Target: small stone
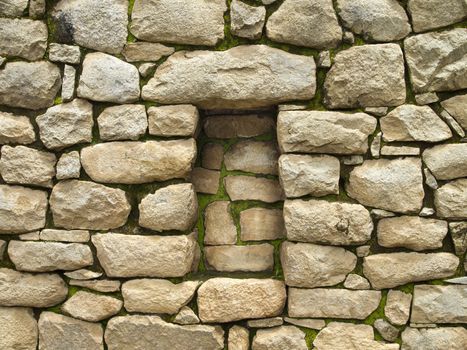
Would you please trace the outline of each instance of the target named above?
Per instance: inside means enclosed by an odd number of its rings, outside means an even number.
[[[66,272],[64,274],[65,276],[71,279],[82,280],[86,280],[95,279],[101,277],[103,273],[99,272],[97,272],[85,269],[80,269],[78,270]]]
[[[34,317],[33,310],[29,308],[15,307],[16,308],[6,307],[0,307],[0,348],[7,350],[7,349],[30,350],[35,350],[37,346],[38,329],[37,322]]]
[[[8,252],[10,259],[14,264],[16,269],[20,271],[37,272],[46,272],[58,270],[73,270],[92,265],[94,261],[92,253],[88,245],[76,243],[65,244],[67,243],[45,242],[31,242],[11,241],[8,247]]]
[[[448,225],[446,221],[434,219],[424,218],[416,216],[399,216],[401,217],[387,218],[383,219],[378,222],[377,231],[378,244],[386,248],[402,247],[417,251],[441,248],[443,245],[443,241],[448,231]]]
[[[362,164],[364,160],[363,156],[359,155],[351,155],[349,156],[345,156],[341,158],[344,165],[358,165]]]
[[[1,16],[10,17],[18,17],[22,16],[28,5],[28,0],[4,0],[0,5],[0,14]]]
[[[427,328],[421,329],[409,328],[408,326],[402,333],[402,350],[415,350],[424,349],[429,346],[432,350],[443,350],[447,349],[454,350],[464,350],[467,345],[467,329],[460,327],[444,327],[428,329]]]
[[[157,313],[174,314],[178,313],[181,308],[189,303],[193,297],[199,285],[199,281],[188,281],[175,284],[167,280],[159,279],[138,279],[125,282],[122,286],[122,293],[125,304],[125,309],[130,312]]]
[[[40,151],[29,147],[21,146],[11,147],[6,145],[1,148],[0,173],[3,179],[6,183],[32,185],[51,188],[53,185],[52,179],[55,175],[56,156],[52,153]]]
[[[345,280],[344,283],[344,287],[348,289],[357,290],[366,290],[371,289],[370,285],[367,279],[357,274],[349,274]]]
[[[196,192],[199,193],[215,194],[218,192],[221,174],[220,171],[216,171],[202,168],[198,167],[194,168],[191,174],[191,182],[192,182]]]
[[[372,115],[381,117],[386,115],[388,111],[388,107],[365,107],[364,110],[367,113]]]
[[[403,7],[395,0],[374,0],[370,1],[360,0],[337,0],[337,8],[339,16],[343,21],[344,26],[350,29],[355,33],[363,36],[367,40],[387,42],[392,41],[396,41],[402,39],[411,32],[411,27],[406,13]]]
[[[105,340],[109,349],[116,350],[143,349],[153,349],[156,343],[159,349],[183,350],[187,349],[194,350],[220,350],[224,349],[224,332],[221,327],[217,326],[198,325],[182,326],[166,322],[157,316],[132,315],[113,317],[108,323],[105,335]]]
[[[382,133],[380,132],[378,132],[374,137],[371,143],[370,149],[371,155],[374,158],[379,158],[380,156],[381,147],[382,141]]]
[[[272,271],[274,264],[274,246],[270,244],[264,243],[264,244],[240,246],[233,245],[217,246],[209,246],[204,248],[207,269],[224,272],[231,272],[240,271],[249,272]]]
[[[4,260],[3,259],[4,253],[6,249],[7,245],[7,242],[3,240],[0,240],[0,261]]]
[[[305,338],[305,333],[295,326],[281,326],[266,330],[264,329],[258,330],[253,340],[252,346],[252,350],[280,350],[284,349],[307,350],[308,348]]]
[[[77,45],[98,51],[107,52],[113,54],[120,54],[127,39],[128,32],[127,28],[128,24],[128,0],[103,0],[99,1],[89,0],[70,1],[66,0],[62,0],[54,6],[50,16],[57,29],[57,36],[68,42],[75,42]]]
[[[81,99],[76,99],[71,102],[57,105],[47,109],[46,113],[37,117],[36,121],[39,127],[40,136],[41,140],[48,149],[58,150],[80,143],[88,143],[92,141],[93,114],[92,109],[92,105],[88,101]]]
[[[261,1],[264,5],[268,5],[273,3],[277,0],[261,0]]]
[[[221,144],[213,143],[208,143],[203,146],[202,151],[202,167],[207,169],[216,170],[220,170],[222,166],[224,150],[223,146]]]
[[[401,292],[403,291],[393,290],[392,289],[388,291],[386,303],[384,310],[385,315],[390,322],[395,325],[401,326],[406,324],[409,318],[410,311],[412,298],[412,294]]]
[[[383,319],[376,319],[374,323],[375,328],[381,335],[386,341],[396,341],[397,338],[399,334],[399,330]]]
[[[202,322],[211,322],[222,323],[245,319],[271,317],[276,316],[282,313],[286,299],[286,291],[284,283],[282,281],[270,279],[243,279],[221,278],[212,278],[202,284],[198,291],[198,297],[197,301],[198,305],[199,316]]]
[[[467,207],[465,204],[467,201],[467,179],[459,179],[447,183],[435,191],[434,202],[438,216],[443,218],[460,219],[467,219]]]
[[[323,246],[305,243],[294,243],[286,241],[281,244],[280,260],[284,271],[285,284],[289,286],[310,288],[335,285],[343,281],[346,277],[356,266],[357,257],[351,252],[339,247]]]
[[[214,46],[220,40],[224,38],[224,12],[228,9],[224,0],[193,0],[186,2],[174,2],[171,0],[160,0],[156,2],[150,2],[139,0],[134,4],[131,16],[130,30],[138,39],[155,42],[165,42],[181,44]]]
[[[371,209],[371,214],[374,218],[378,220],[379,219],[391,217],[393,217],[396,215],[392,212],[381,209]]]
[[[182,325],[188,325],[199,324],[200,322],[199,318],[197,316],[191,308],[187,306],[183,306],[175,317],[173,321],[174,323]]]
[[[108,296],[100,295],[83,291],[79,291],[75,294],[62,305],[61,310],[75,318],[86,321],[93,322],[98,322],[107,319],[116,314],[121,310],[123,303],[121,300]]]
[[[418,147],[404,146],[396,146],[384,145],[381,149],[381,155],[384,156],[416,156],[420,155],[420,148]]]
[[[229,201],[216,201],[211,203],[206,207],[204,217],[205,230],[204,243],[207,245],[212,245],[235,244],[237,240],[237,234],[236,227],[231,214],[230,203]]]
[[[448,144],[438,145],[428,149],[423,152],[423,160],[435,177],[440,180],[449,180],[467,176],[467,144],[460,143],[458,144]]]
[[[67,63],[74,65],[79,64],[81,60],[81,54],[79,46],[69,45],[54,43],[49,43],[49,60],[55,62]]]
[[[285,238],[285,231],[283,214],[281,209],[251,208],[240,212],[241,241],[254,241],[273,240]]]
[[[454,284],[467,285],[467,277],[463,276],[465,277],[452,278],[452,279],[445,280],[443,281],[449,283]]]
[[[299,200],[286,200],[283,211],[288,240],[306,242],[336,245],[352,245],[365,243],[370,239],[373,228],[373,224],[370,214],[366,208],[358,204],[343,203],[337,202],[330,202],[323,200],[311,200],[307,201]],[[315,228],[312,230],[308,229],[311,227]]]
[[[274,142],[266,141],[253,141],[248,140],[244,141],[241,141],[231,146],[224,155],[224,163],[228,171],[237,170],[251,173],[277,175],[278,173],[278,167],[277,163],[279,156],[279,152]]]
[[[0,234],[11,234],[28,232],[43,228],[46,222],[47,202],[47,192],[39,190],[35,190],[20,186],[0,185]]]
[[[455,119],[447,112],[444,110],[442,110],[440,114],[441,118],[455,131],[457,135],[461,137],[465,137],[465,132]]]
[[[143,198],[138,206],[140,215],[139,220],[140,226],[160,232],[166,230],[173,230],[186,231],[191,229],[194,225],[197,219],[198,205],[196,194],[193,185],[189,183],[172,185],[156,190],[154,194],[150,194]]]
[[[70,350],[102,350],[104,346],[103,343],[103,329],[102,324],[86,322],[52,312],[45,311],[41,313],[38,324],[39,328],[39,342],[41,350],[65,349]]]
[[[397,107],[384,117],[380,119],[381,129],[383,133],[383,139],[388,142],[397,141],[414,141],[437,142],[446,140],[452,137],[451,129],[437,115],[429,106],[419,106],[407,104]]]
[[[398,286],[413,282],[417,282],[437,279],[452,276],[455,272],[459,263],[459,259],[454,255],[450,253],[431,253],[427,254],[411,252],[410,253],[400,252],[395,253],[387,253],[371,255],[364,258],[363,268],[363,272],[366,278],[368,278],[373,288],[378,289],[384,289]]]
[[[439,100],[439,98],[436,93],[432,92],[426,92],[428,93],[416,94],[415,97],[416,103],[419,105],[426,105],[438,102]]]
[[[436,179],[433,175],[428,168],[424,168],[423,170],[425,177],[425,184],[430,187],[430,188],[435,190],[439,187]]]
[[[307,289],[289,288],[288,299],[288,313],[290,317],[334,318],[353,319],[357,319],[362,320],[369,316],[379,305],[381,298],[381,292],[377,291],[363,290],[354,291],[343,289],[317,288],[313,289]]]
[[[241,175],[242,176],[227,176],[224,178],[225,188],[229,196],[232,201],[245,200],[259,200],[268,203],[272,203],[283,200],[284,196],[282,188],[277,180]]]
[[[48,32],[47,27],[43,21],[38,21],[27,19],[17,19],[0,18],[0,55],[14,57],[20,57],[32,61],[42,59],[46,51]]]
[[[338,112],[322,111],[288,111],[284,112],[279,112],[277,124],[277,131],[279,147],[283,153],[295,152],[306,153],[360,154],[366,153],[368,146],[368,137],[375,131],[377,120],[373,117],[364,113],[355,113],[351,114]]]
[[[12,107],[16,107],[37,110],[52,106],[61,84],[61,77],[59,68],[55,65],[49,62],[44,61],[32,62],[12,61],[6,63],[3,69],[0,70],[0,104]]]
[[[187,178],[191,171],[196,155],[196,144],[194,139],[182,139],[167,141],[127,141],[100,143],[81,149],[81,162],[85,171],[93,180],[98,182],[128,184],[138,184],[175,179],[182,179]]]
[[[262,135],[274,131],[275,125],[275,121],[270,117],[260,116],[262,115],[248,114],[250,115],[212,116],[206,118],[203,125],[204,131],[209,138],[231,139],[232,138],[248,138]]]
[[[424,195],[423,182],[423,177],[421,169],[421,161],[417,158],[399,158],[392,160],[385,159],[375,160],[367,160],[360,166],[355,167],[351,172],[349,178],[349,182],[346,189],[349,196],[359,201],[361,204],[386,210],[404,213],[414,212],[418,211],[422,208]]]
[[[441,102],[441,106],[449,113],[449,115],[453,116],[458,123],[463,127],[461,128],[467,129],[467,93],[462,95],[458,95],[450,98]]]
[[[126,223],[131,207],[124,191],[120,189],[107,187],[103,185],[87,181],[70,180],[60,182],[54,186],[50,199],[50,206],[53,216],[54,224],[58,227],[62,227],[66,229],[77,229],[106,230],[122,226]]]
[[[34,231],[36,232],[32,232],[19,235],[18,238],[22,241],[39,241],[40,239],[40,232],[38,231]]]
[[[281,317],[273,317],[271,318],[260,319],[252,320],[248,320],[247,323],[248,327],[253,328],[270,328],[278,326],[281,326],[283,323],[283,318]]]
[[[54,306],[65,300],[68,292],[68,288],[62,278],[57,274],[36,274],[24,273],[5,268],[0,268],[0,281],[3,281],[0,285],[0,305],[5,306],[23,306],[40,308],[44,308]]]
[[[301,327],[317,330],[319,330],[325,327],[325,325],[326,325],[324,320],[315,319],[311,319],[295,318],[284,317],[284,321],[291,324]]]
[[[141,136],[145,134],[148,124],[146,114],[146,110],[144,105],[136,105],[129,104],[125,105],[120,105],[106,108],[99,116],[97,120],[99,128],[99,134],[102,140],[110,141],[119,140],[136,140]]]
[[[229,330],[228,339],[228,349],[231,350],[249,350],[249,331],[245,328],[241,327],[237,325],[233,325]]]
[[[306,110],[306,105],[300,104],[281,104],[279,105],[278,106],[278,110],[281,111],[285,111],[302,110]]]
[[[28,144],[33,143],[36,139],[35,132],[33,127],[29,118],[25,116],[20,116],[5,112],[0,112],[0,144]]]
[[[175,236],[153,236],[131,235],[112,233],[106,234],[96,234],[92,236],[92,241],[97,251],[97,256],[102,267],[108,277],[181,277],[197,268],[200,254],[197,238],[195,234]]]
[[[171,106],[149,107],[148,112],[149,134],[152,135],[168,137],[171,136],[193,136],[197,128],[199,117],[198,109],[192,105],[175,105]]]
[[[107,293],[118,292],[120,289],[121,281],[107,280],[70,280],[69,283],[72,286],[77,286],[82,287],[93,290],[103,293]]]
[[[122,53],[125,58],[127,62],[151,61],[155,62],[165,56],[169,56],[175,52],[175,49],[172,47],[168,47],[159,43],[155,43],[145,42],[137,41],[139,42],[130,42],[126,43]]]
[[[74,99],[75,93],[75,91],[76,69],[72,66],[68,65],[65,65],[62,84],[62,88],[61,97],[63,102],[68,102]]]
[[[355,37],[353,33],[349,31],[346,31],[344,30],[342,42],[347,44],[349,45],[353,45],[355,42]]]
[[[319,53],[318,62],[318,67],[323,68],[330,68],[332,64],[331,59],[330,51],[323,51]]]
[[[356,253],[357,257],[364,257],[369,255],[371,250],[371,246],[369,245],[364,245],[356,248]]]
[[[419,216],[423,217],[427,217],[431,216],[435,214],[435,210],[433,208],[425,207],[420,211]]]
[[[450,222],[449,225],[449,230],[452,240],[454,244],[455,251],[457,255],[463,255],[467,250],[467,222]]]
[[[153,63],[142,63],[138,68],[138,70],[141,76],[145,78],[151,75],[154,71],[157,66],[157,64]]]
[[[342,41],[342,30],[339,25],[335,11],[331,0],[285,0],[280,6],[268,19],[266,26],[266,31],[267,37],[274,41],[319,49],[334,48]]]
[[[409,0],[407,8],[411,16],[413,28],[415,32],[421,32],[446,26],[463,20],[467,14],[467,10],[465,7],[465,2],[461,0]]]
[[[70,179],[75,178],[79,178],[80,176],[81,165],[80,158],[78,151],[73,151],[71,152],[62,154],[62,155],[58,161],[56,167],[56,178],[59,180]]]
[[[261,36],[264,24],[265,23],[266,11],[265,7],[258,7],[250,6],[238,0],[233,0],[230,6],[231,26],[231,30],[232,34],[241,37],[251,39],[259,39]]]

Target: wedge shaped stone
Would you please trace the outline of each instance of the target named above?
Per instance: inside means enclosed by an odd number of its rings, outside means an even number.
[[[462,94],[460,95],[454,96],[448,99],[441,102],[441,106],[460,124],[462,128],[467,130],[467,94]]]
[[[84,291],[79,291],[75,294],[64,303],[61,310],[75,318],[80,319],[85,321],[96,322],[106,319],[118,313],[121,309],[123,305],[122,301],[113,297],[102,295],[100,295]]]

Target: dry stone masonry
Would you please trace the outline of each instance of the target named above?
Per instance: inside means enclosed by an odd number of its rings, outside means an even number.
[[[0,0],[0,350],[466,350],[467,342],[467,2],[461,0]]]

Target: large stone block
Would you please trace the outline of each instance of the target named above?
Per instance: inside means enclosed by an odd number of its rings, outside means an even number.
[[[0,349],[36,350],[37,345],[38,329],[37,322],[34,317],[33,310],[28,308],[18,307],[0,307]]]
[[[448,349],[453,350],[464,350],[467,346],[467,330],[463,327],[450,327],[428,328],[417,329],[408,327],[402,333],[402,350],[420,350],[424,349],[439,350],[444,350]]]
[[[467,8],[464,0],[410,0],[408,3],[408,10],[411,16],[413,28],[415,32],[421,32],[446,26],[463,20],[467,14]]]
[[[460,219],[467,219],[467,206],[465,205],[467,201],[467,179],[459,179],[447,183],[439,188],[435,192],[434,203],[438,216],[443,218]]]
[[[242,271],[247,272],[272,271],[274,264],[274,246],[270,244],[264,243],[264,244],[240,246],[233,245],[217,246],[213,246],[205,247],[204,250],[206,260],[207,268],[218,271],[229,272]]]
[[[14,19],[0,18],[0,55],[5,56],[20,57],[29,60],[36,60],[40,59],[44,56],[47,45],[48,30],[44,22],[27,19]]]
[[[433,175],[440,180],[448,180],[463,177],[467,177],[467,144],[463,143],[457,144],[448,144],[438,145],[428,149],[423,152],[423,160]]]
[[[32,124],[29,118],[25,116],[13,115],[15,114],[4,112],[0,112],[0,144],[29,144],[34,142],[36,138],[35,132]]]

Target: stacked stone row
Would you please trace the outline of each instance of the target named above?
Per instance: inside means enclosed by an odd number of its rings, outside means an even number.
[[[463,0],[370,0],[226,0],[100,0],[3,0],[0,4],[0,235],[0,349],[225,349],[235,350],[316,349],[466,349],[467,298],[465,254],[467,249],[467,121],[466,6]],[[271,106],[277,106],[277,121],[271,115]],[[236,203],[245,209],[234,214]]]

